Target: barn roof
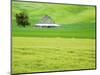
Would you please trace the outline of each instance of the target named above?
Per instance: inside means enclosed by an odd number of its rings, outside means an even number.
[[[43,16],[41,20],[40,20],[38,24],[35,25],[37,26],[61,26],[57,24],[55,24],[55,22],[50,16],[46,15],[44,16]]]
[[[36,24],[36,26],[59,26],[61,25],[55,24]]]
[[[44,16],[43,16],[39,23],[42,24],[54,24],[55,22],[54,21],[50,16],[46,15]]]

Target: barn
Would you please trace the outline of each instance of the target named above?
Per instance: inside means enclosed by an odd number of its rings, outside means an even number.
[[[45,28],[43,27],[49,28],[53,27],[57,27],[61,26],[55,23],[55,22],[50,16],[46,15],[44,16],[43,16],[41,20],[40,19],[39,23],[35,24],[36,27],[38,27]]]

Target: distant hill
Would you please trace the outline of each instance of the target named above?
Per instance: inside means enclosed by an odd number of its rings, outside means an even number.
[[[88,6],[76,5],[60,4],[55,4],[43,3],[39,3],[25,2],[21,2],[13,1],[12,4],[12,16],[13,14],[12,18],[14,22],[15,20],[15,14],[23,11],[28,14],[31,24],[34,24],[38,22],[41,18],[42,17],[45,15],[49,15],[50,16],[54,19],[56,23],[61,24],[65,24],[80,23],[92,23],[90,22],[94,23],[95,21],[95,12],[96,14],[95,9],[95,7],[93,6]]]

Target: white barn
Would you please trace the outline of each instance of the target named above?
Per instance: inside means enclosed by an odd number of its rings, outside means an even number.
[[[55,24],[55,20],[54,22],[53,20],[50,16],[46,15],[40,20],[41,21],[34,26],[39,27],[45,27],[49,28],[54,27],[59,27],[61,25]]]

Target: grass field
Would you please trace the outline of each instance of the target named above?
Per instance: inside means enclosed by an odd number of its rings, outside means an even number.
[[[61,27],[57,28],[39,28],[33,27],[35,28],[31,27],[33,28],[29,27],[25,28],[21,27],[17,27],[13,28],[13,33],[12,31],[13,36],[17,36],[18,38],[18,36],[23,37],[57,37],[72,38],[86,38],[95,39],[95,30],[96,32],[95,28],[95,24],[93,23],[90,25],[86,24],[82,25],[84,24],[76,24],[72,25],[74,24],[68,25],[62,25]]]
[[[96,29],[95,13],[95,8],[94,6],[90,6],[70,5],[57,4],[41,3],[37,3],[25,2],[21,2],[13,1],[12,4],[12,72],[13,74],[18,73],[40,72],[49,71],[69,70],[89,69],[94,69],[96,68],[95,57],[95,47]],[[50,16],[54,19],[57,24],[61,25],[60,27],[56,28],[37,28],[33,26],[41,19],[41,17],[46,14]],[[30,25],[24,28],[25,27],[21,27],[17,26],[15,16],[16,13],[23,12],[21,11],[25,11],[25,13],[27,13],[29,17]]]
[[[19,73],[36,72],[51,71],[66,70],[70,70],[87,69],[95,69],[95,40],[91,39],[84,39],[66,38],[43,38],[23,37],[14,37],[13,40],[13,53],[12,51],[13,57],[13,73]]]

